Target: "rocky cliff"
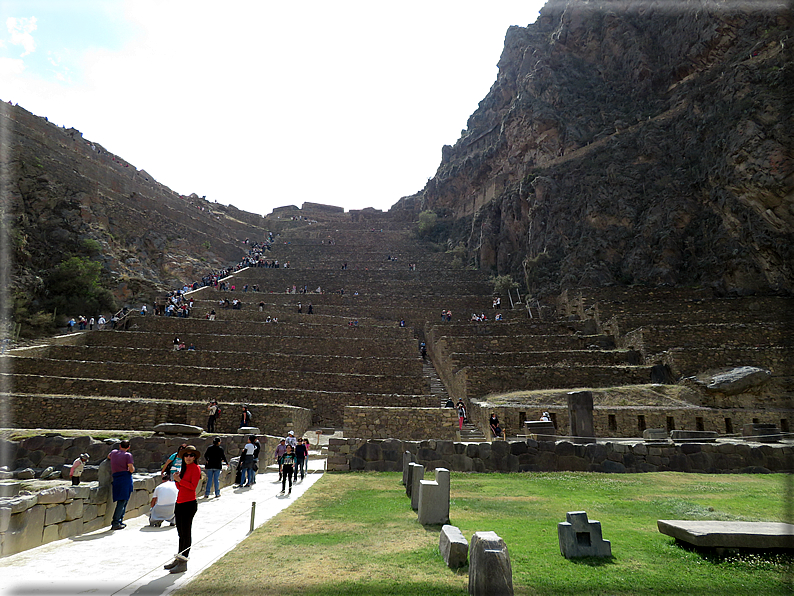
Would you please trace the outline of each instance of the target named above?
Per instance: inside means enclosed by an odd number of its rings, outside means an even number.
[[[46,301],[48,279],[57,265],[70,255],[101,264],[101,283],[113,292],[120,305],[150,299],[155,293],[191,282],[212,271],[240,261],[245,253],[243,239],[263,240],[266,227],[262,216],[209,202],[195,195],[182,196],[155,181],[150,175],[86,138],[77,130],[60,128],[18,106],[0,103],[0,186],[5,232],[10,239],[4,264],[12,267],[4,271],[17,312],[36,313]],[[61,313],[70,316],[98,313]]]
[[[794,207],[791,122],[794,93],[792,17],[784,2],[740,2],[707,0],[655,1],[549,0],[534,25],[508,29],[497,79],[454,146],[443,147],[440,169],[421,192],[401,200],[392,211],[433,210],[444,218],[449,246],[464,242],[472,264],[523,281],[536,296],[575,286],[627,284],[712,286],[719,293],[791,293],[794,288]]]

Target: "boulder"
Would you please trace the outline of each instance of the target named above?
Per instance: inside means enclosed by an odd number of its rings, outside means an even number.
[[[718,392],[727,395],[735,395],[764,384],[771,378],[772,374],[770,370],[752,366],[742,366],[723,371],[715,374],[702,376],[699,380],[700,384],[705,385],[706,390],[710,392]]]
[[[186,436],[197,436],[203,434],[203,429],[202,427],[185,424],[173,423],[163,423],[156,425],[153,429],[153,431],[158,434],[162,434]],[[246,434],[258,434],[258,428],[256,433],[243,433]],[[244,432],[242,428],[237,432]]]

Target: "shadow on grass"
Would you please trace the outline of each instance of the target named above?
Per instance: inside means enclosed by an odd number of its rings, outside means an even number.
[[[613,555],[609,557],[579,557],[568,559],[569,562],[579,565],[583,565],[591,567],[600,567],[617,564]]]

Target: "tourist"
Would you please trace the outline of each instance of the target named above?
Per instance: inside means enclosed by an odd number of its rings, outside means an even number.
[[[248,427],[252,427],[252,415],[246,404],[244,405],[242,411],[241,419],[240,423],[239,428]]]
[[[220,409],[217,404],[217,400],[213,400],[208,407],[207,433],[215,433],[215,423],[217,419],[220,415]]]
[[[296,461],[294,472],[294,481],[297,482],[298,473],[300,472],[302,481],[305,477],[306,469],[306,460],[308,453],[308,448],[302,438],[298,441],[294,452]]]
[[[147,313],[147,307],[144,303],[144,305],[142,305],[140,312],[141,316],[145,316]]]
[[[217,499],[221,496],[219,482],[220,474],[222,470],[224,462],[229,465],[225,452],[221,445],[221,439],[217,437],[213,439],[213,444],[205,451],[204,458],[206,462],[205,471],[207,479],[204,497],[209,498],[211,488],[213,488]]]
[[[98,320],[97,322],[98,326],[98,330],[103,330],[106,323],[106,318],[102,315],[100,315]]]
[[[93,316],[91,316],[88,322],[89,326],[89,330],[93,330],[94,324],[95,324],[95,320]]]
[[[183,463],[179,454],[188,444],[184,443],[180,445],[177,451],[171,454],[164,463],[161,468],[161,476],[163,481],[170,480],[173,474],[180,471]]]
[[[253,472],[253,476],[251,484],[256,484],[256,475],[258,471],[259,467],[259,456],[261,449],[261,444],[258,438],[254,437],[254,444],[255,448],[253,456],[253,467],[252,465]]]
[[[254,455],[256,451],[255,439],[256,439],[255,435],[250,435],[246,444],[243,448],[240,455],[240,466],[241,470],[240,487],[251,487],[253,484],[254,468]]]
[[[280,462],[282,469],[282,489],[280,494],[284,495],[287,481],[289,481],[289,495],[291,492],[293,481],[292,476],[293,476],[296,459],[293,453],[291,445],[287,445],[285,454],[282,457]]]
[[[459,421],[459,430],[461,430],[466,417],[466,413],[465,406],[460,398],[456,406],[458,411]]]
[[[297,444],[297,441],[294,435],[294,431],[290,430],[288,433],[287,437],[285,439],[287,445],[291,447],[294,450]]]
[[[149,522],[149,526],[154,527],[160,527],[164,520],[174,527],[175,519],[174,511],[178,493],[178,489],[175,483],[170,479],[158,485],[154,490],[150,505]]]
[[[126,527],[123,520],[126,511],[126,507],[133,490],[132,474],[135,470],[133,456],[129,453],[130,443],[126,440],[119,442],[119,447],[110,452],[109,457],[112,476],[112,499],[116,504],[112,519],[111,530],[119,530]]]
[[[489,423],[493,439],[495,439],[502,436],[502,430],[500,426],[498,417],[493,411],[490,416]]]
[[[174,479],[178,490],[178,494],[175,509],[175,519],[179,540],[179,550],[173,562],[165,567],[172,573],[182,573],[187,571],[187,563],[192,542],[192,527],[193,519],[197,511],[196,490],[201,477],[201,472],[195,460],[201,455],[194,446],[189,445],[180,453],[184,463],[182,472],[174,474]]]
[[[72,485],[79,485],[80,483],[81,476],[84,470],[85,462],[89,461],[89,455],[86,453],[82,453],[79,457],[75,459],[70,469],[70,476]]]
[[[174,351],[178,351],[179,350],[180,340],[178,337],[175,337],[173,341],[173,349]]]
[[[275,459],[278,465],[279,469],[279,476],[278,480],[281,481],[282,479],[282,471],[281,460],[282,456],[286,453],[286,443],[285,439],[281,439],[275,450]]]
[[[540,421],[549,422],[551,422],[551,417],[548,411],[544,411],[540,417]]]

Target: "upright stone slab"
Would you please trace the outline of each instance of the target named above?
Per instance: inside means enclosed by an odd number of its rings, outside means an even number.
[[[446,564],[449,568],[456,569],[465,565],[468,558],[468,542],[458,527],[450,525],[444,525],[441,530],[439,544],[439,550]]]
[[[410,498],[412,497],[413,489],[413,476],[415,472],[415,467],[421,465],[411,461],[408,465],[408,472],[406,480],[406,495]],[[423,468],[422,470],[422,476],[423,474]]]
[[[424,466],[419,464],[413,463],[415,464],[411,464],[413,468],[412,479],[411,506],[413,510],[418,510],[419,504],[420,484],[424,476]]]
[[[596,521],[588,521],[586,512],[582,511],[566,513],[566,522],[558,523],[558,536],[561,553],[565,558],[592,557],[611,557],[611,542],[603,540],[600,522]]]
[[[592,392],[588,391],[579,391],[577,392],[568,392],[568,411],[570,423],[570,433],[572,437],[572,441],[576,443],[595,443],[595,436],[593,416],[593,399]]]
[[[421,480],[419,492],[418,521],[423,525],[445,524],[449,523],[450,481],[450,473],[448,469],[442,468],[435,468],[435,481]]]
[[[409,477],[409,464],[415,462],[415,458],[413,454],[409,451],[405,451],[403,454],[402,467],[402,484],[408,487]]]
[[[512,571],[508,550],[503,540],[494,532],[476,532],[472,539],[470,549],[468,592],[470,596],[513,596]]]

